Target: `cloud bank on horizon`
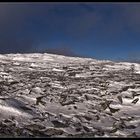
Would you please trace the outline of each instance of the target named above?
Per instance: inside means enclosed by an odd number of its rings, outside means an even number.
[[[83,2],[63,3],[65,2],[53,3],[49,2],[43,3],[12,3],[8,3],[0,3],[0,53],[14,53],[18,52],[22,53],[27,52],[34,52],[46,50],[51,50],[52,52],[57,50],[65,54],[62,50],[66,50],[64,48],[68,47],[69,53],[71,55],[75,54],[83,56],[99,58],[104,59],[111,59],[126,58],[130,56],[135,53],[140,54],[140,35],[139,37],[140,29],[140,3],[97,3]]]

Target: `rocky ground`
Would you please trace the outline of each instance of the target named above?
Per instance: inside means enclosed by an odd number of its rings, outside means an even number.
[[[0,137],[140,137],[140,100],[139,102],[140,94],[140,64],[122,62],[118,63],[110,61],[98,61],[94,59],[86,58],[67,57],[59,55],[41,54],[33,53],[35,54],[12,54],[0,55]]]

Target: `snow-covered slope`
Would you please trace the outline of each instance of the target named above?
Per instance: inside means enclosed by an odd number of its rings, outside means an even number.
[[[12,54],[0,55],[0,136],[5,137],[9,136],[14,137],[140,137],[140,82],[140,64],[121,62],[118,63],[110,61],[99,61],[95,59],[87,58],[69,57],[44,53],[44,54],[35,53],[33,54]]]

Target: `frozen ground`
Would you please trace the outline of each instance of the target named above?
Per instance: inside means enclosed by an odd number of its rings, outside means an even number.
[[[100,61],[88,58],[68,57],[58,55],[46,54],[48,53],[40,54],[35,53],[33,54],[12,54],[0,55],[0,137],[140,137],[140,64],[122,62],[118,63],[110,61]]]

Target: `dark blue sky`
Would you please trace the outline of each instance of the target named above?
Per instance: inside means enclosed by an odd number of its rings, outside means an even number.
[[[65,2],[51,3],[48,2],[44,3],[24,3],[0,3],[0,53],[16,53],[20,52],[24,53],[29,52],[37,52],[46,51],[62,53],[63,54],[76,55],[95,58],[98,59],[108,59],[112,60],[125,59],[135,58],[140,59],[140,3],[101,3],[79,2],[63,3]]]

